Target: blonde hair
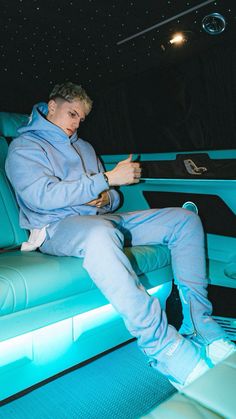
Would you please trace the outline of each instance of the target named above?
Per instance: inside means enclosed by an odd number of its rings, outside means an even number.
[[[81,101],[84,104],[86,116],[91,111],[92,107],[92,101],[85,91],[81,85],[78,85],[71,82],[66,82],[61,84],[56,84],[53,89],[49,96],[49,100],[54,100],[58,98],[70,102],[77,100]]]

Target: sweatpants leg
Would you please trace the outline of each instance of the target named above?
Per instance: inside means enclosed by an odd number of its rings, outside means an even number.
[[[186,335],[194,335],[196,340],[200,343],[204,344],[208,344],[217,339],[226,338],[225,331],[211,318],[212,310],[212,306],[207,297],[207,289],[208,281],[206,276],[204,234],[200,218],[192,212],[179,208],[166,208],[157,210],[149,210],[141,212],[123,214],[123,227],[128,230],[131,237],[133,245],[159,243],[167,245],[171,252],[172,264],[175,282],[178,287],[183,309],[183,323],[179,333]]]
[[[137,276],[134,272],[128,259],[123,252],[124,236],[132,236],[132,244],[161,243],[168,244],[173,229],[173,225],[166,228],[155,222],[150,229],[150,221],[157,212],[152,210],[142,212],[100,216],[71,216],[59,222],[54,232],[41,247],[41,251],[49,254],[75,256],[84,258],[84,266],[98,287],[121,315],[128,329],[133,336],[137,337],[139,346],[150,359],[154,367],[167,376],[182,384],[200,359],[200,349],[195,345],[180,335],[173,326],[168,325],[165,312],[161,309],[158,299],[148,295],[146,291],[140,284]]]

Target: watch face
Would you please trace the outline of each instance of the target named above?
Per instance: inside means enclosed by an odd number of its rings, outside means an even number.
[[[212,14],[205,16],[202,21],[202,26],[205,31],[206,32],[211,35],[217,35],[221,33],[225,30],[226,24],[226,22],[224,18],[221,14],[217,13],[212,13]]]

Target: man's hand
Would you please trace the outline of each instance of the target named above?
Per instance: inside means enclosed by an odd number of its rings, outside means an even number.
[[[140,164],[137,162],[132,162],[132,154],[130,154],[130,156],[126,159],[118,163],[113,170],[106,172],[105,173],[108,179],[109,185],[111,186],[130,185],[128,184],[138,183],[140,180],[141,175],[141,171]]]
[[[95,206],[99,208],[101,208],[109,204],[110,202],[109,195],[107,191],[105,191],[101,193],[98,198],[87,203],[86,205]]]

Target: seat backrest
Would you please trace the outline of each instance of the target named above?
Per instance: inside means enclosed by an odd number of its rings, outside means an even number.
[[[0,112],[0,135],[1,135],[6,138],[14,138],[18,135],[17,132],[18,128],[22,125],[27,123],[29,116],[24,114],[20,114],[7,112]]]
[[[5,170],[5,161],[8,149],[8,145],[5,137],[13,138],[16,137],[19,126],[26,122],[28,117],[25,115],[13,114],[5,112],[0,112],[0,189],[0,248],[11,248],[20,245],[23,241],[27,240],[28,234],[26,230],[20,228],[19,223],[19,212],[14,193],[6,177]]]

